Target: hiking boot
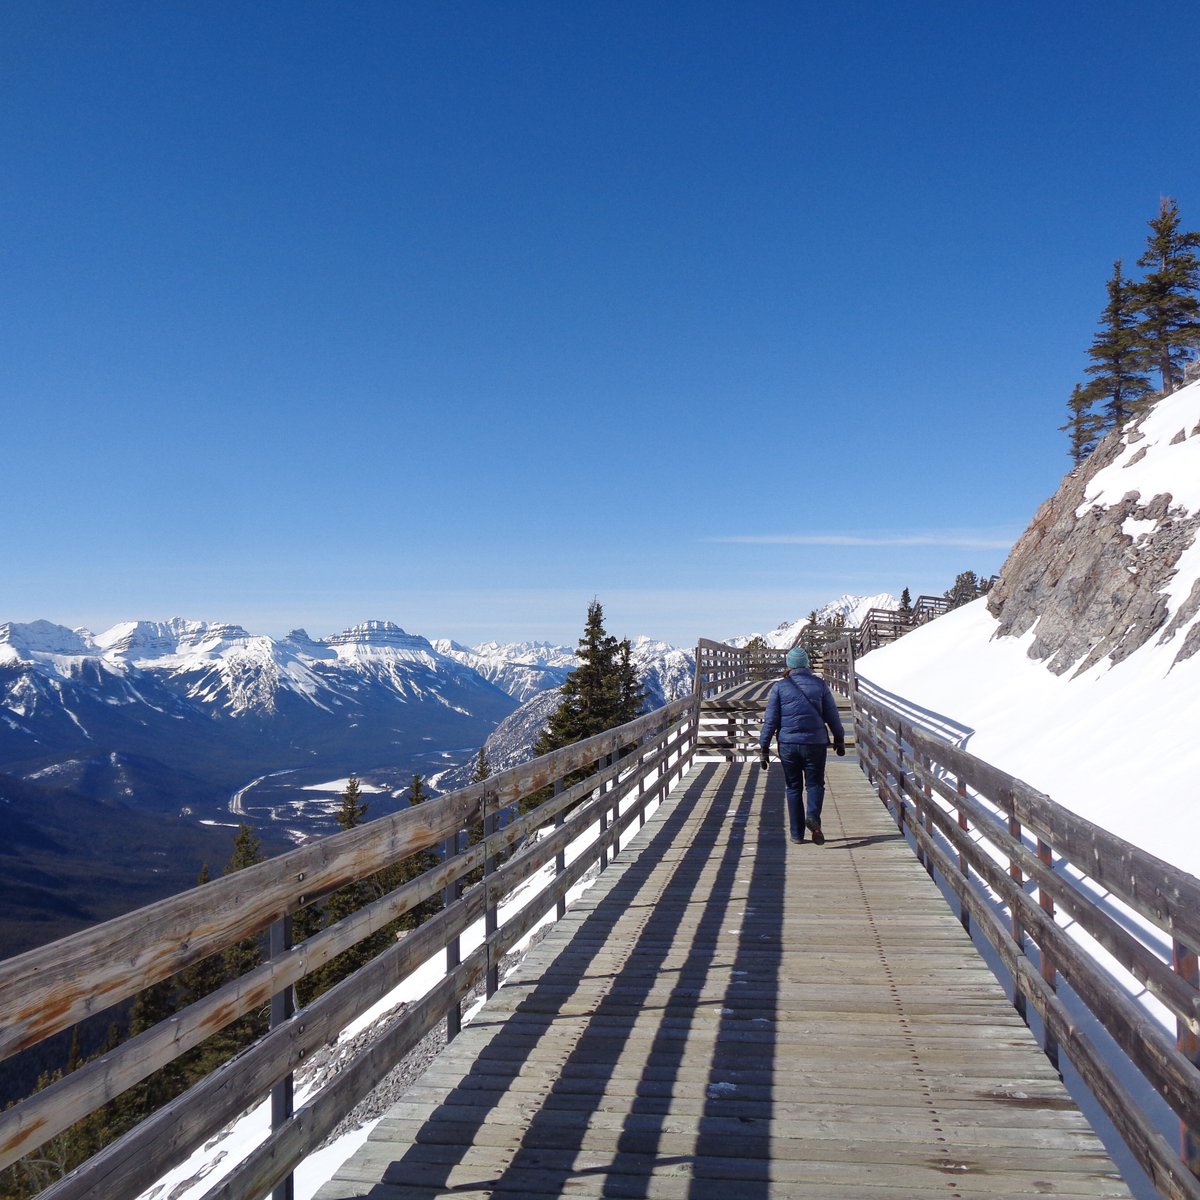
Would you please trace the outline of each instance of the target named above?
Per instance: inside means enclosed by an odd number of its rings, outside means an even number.
[[[806,820],[805,825],[811,833],[813,843],[817,845],[824,845],[825,838],[819,821],[811,820]]]

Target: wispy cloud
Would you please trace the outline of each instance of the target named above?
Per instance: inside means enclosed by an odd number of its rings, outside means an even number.
[[[707,543],[726,544],[771,545],[842,546],[849,547],[908,547],[929,546],[989,550],[1008,550],[1016,539],[989,533],[953,532],[933,534],[895,534],[873,535],[829,534],[761,534],[714,537],[701,539]]]

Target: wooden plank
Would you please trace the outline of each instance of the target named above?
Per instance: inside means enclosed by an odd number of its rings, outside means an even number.
[[[623,726],[495,775],[485,781],[319,841],[0,963],[0,1059],[24,1049],[173,975],[185,967],[262,930],[279,917],[344,884],[363,877],[437,843],[481,818],[485,796],[502,807],[656,730],[664,730],[690,714],[691,700],[680,700]]]
[[[320,1199],[527,1195],[837,1197],[1058,1195],[1129,1196],[1103,1148],[864,778],[850,763],[831,760],[822,847],[787,843],[781,775],[746,763],[698,766],[633,840],[632,853],[587,892],[379,1125],[368,1142],[318,1194]]]

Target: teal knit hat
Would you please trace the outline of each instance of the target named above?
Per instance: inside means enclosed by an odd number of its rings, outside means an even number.
[[[810,666],[810,660],[805,650],[801,647],[797,646],[788,651],[785,662],[789,669],[798,669],[807,670]]]

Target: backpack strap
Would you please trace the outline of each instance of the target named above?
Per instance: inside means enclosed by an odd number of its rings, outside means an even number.
[[[805,690],[788,675],[785,678],[805,700],[817,715],[820,720],[822,729],[825,729],[826,723],[822,712]]]

